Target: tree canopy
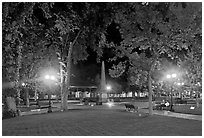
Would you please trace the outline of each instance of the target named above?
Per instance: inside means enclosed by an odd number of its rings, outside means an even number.
[[[113,77],[117,78],[125,74],[131,85],[137,85],[141,86],[146,85],[149,87],[149,101],[151,104],[152,86],[152,82],[158,80],[162,69],[163,62],[167,60],[175,65],[186,69],[186,75],[190,82],[193,77],[194,83],[201,81],[201,72],[202,26],[202,10],[201,3],[180,2],[178,3],[164,2],[160,3],[156,2],[146,3],[137,2],[117,3],[91,3],[85,2],[81,3],[65,2],[61,3],[45,2],[40,3],[34,2],[30,3],[22,2],[15,2],[11,3],[5,2],[2,5],[2,32],[3,74],[3,82],[15,82],[18,94],[20,81],[29,80],[34,80],[40,76],[39,71],[44,68],[52,66],[61,72],[61,76],[62,91],[65,100],[69,92],[67,92],[70,85],[71,71],[72,63],[76,64],[81,60],[86,60],[88,56],[87,48],[90,48],[97,53],[97,63],[102,59],[104,48],[109,48],[115,54],[108,60],[115,65],[109,70],[109,74]],[[110,42],[108,29],[114,22],[116,29],[119,33],[115,42]],[[67,105],[63,105],[65,110]]]
[[[119,5],[119,10],[116,12],[114,20],[118,24],[120,33],[122,37],[122,42],[118,45],[111,45],[116,49],[117,55],[120,58],[125,56],[128,57],[130,65],[130,72],[138,72],[134,79],[134,77],[130,78],[136,82],[140,82],[142,86],[142,82],[146,79],[144,74],[146,74],[148,82],[149,90],[149,105],[151,105],[151,95],[152,87],[151,83],[152,75],[155,69],[158,68],[159,63],[164,59],[167,59],[177,65],[186,58],[195,47],[199,48],[202,45],[198,45],[200,42],[199,36],[200,38],[202,36],[201,31],[201,13],[202,9],[200,3],[148,3],[144,4],[138,3],[126,3],[122,5],[124,6]],[[121,61],[110,70],[110,74],[114,77],[120,76],[126,69],[126,62]],[[113,60],[117,59],[115,56]],[[131,71],[133,67],[133,71]]]

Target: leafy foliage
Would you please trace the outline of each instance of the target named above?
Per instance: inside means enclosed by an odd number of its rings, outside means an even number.
[[[2,23],[3,45],[2,49],[3,57],[3,74],[9,74],[3,77],[3,82],[10,82],[24,80],[35,80],[35,78],[40,76],[39,70],[51,66],[58,68],[60,62],[64,71],[63,76],[63,80],[64,86],[69,87],[71,67],[71,62],[77,63],[81,60],[86,60],[88,56],[87,46],[94,50],[98,56],[97,61],[100,62],[105,47],[112,48],[116,56],[110,59],[116,63],[109,72],[112,77],[119,77],[128,71],[131,85],[145,85],[147,79],[150,90],[152,79],[157,80],[160,73],[158,72],[162,63],[162,59],[167,59],[175,64],[179,64],[186,67],[188,74],[192,74],[190,78],[195,78],[200,81],[201,67],[201,49],[202,31],[201,33],[202,8],[200,3],[109,3],[33,3],[15,3],[2,3],[3,14]],[[107,28],[111,22],[115,22],[120,33],[122,41],[118,44],[108,43],[107,38]],[[157,75],[152,75],[156,73],[157,71]]]
[[[165,58],[167,59],[175,64],[177,64],[184,59],[186,55],[188,55],[192,47],[196,47],[195,43],[198,43],[196,36],[201,36],[201,25],[200,27],[201,19],[201,6],[197,3],[150,3],[146,4],[142,3],[126,3],[122,5],[124,6],[119,5],[114,20],[119,26],[120,33],[122,37],[122,41],[119,46],[115,46],[119,58],[126,56],[128,56],[131,67],[129,72],[131,73],[135,72],[135,76],[131,76],[131,80],[133,80],[133,83],[143,85],[143,80],[148,80],[149,92],[150,93],[149,97],[151,97],[152,89],[152,75],[155,70],[162,60],[159,60]],[[122,76],[124,66],[121,66],[121,69],[115,68],[115,70],[110,70],[110,74],[114,74],[114,72]],[[146,79],[144,74],[148,74],[148,79]],[[132,70],[138,70],[136,71],[130,71]],[[122,73],[118,73],[119,70]],[[149,99],[151,103],[151,99]]]
[[[196,45],[193,45],[199,41],[195,39],[197,35],[200,35],[199,31],[201,26],[200,26],[201,12],[201,8],[199,4],[187,3],[150,3],[146,5],[138,3],[127,3],[119,10],[115,15],[115,21],[119,24],[120,28],[120,32],[123,39],[120,46],[116,46],[114,47],[120,51],[118,57],[125,56],[129,58],[131,66],[132,65],[140,70],[148,71],[152,68],[153,61],[160,61],[161,58],[166,58],[170,61],[172,61],[177,64],[178,62],[183,60],[188,53],[188,49],[189,50]],[[140,50],[136,50],[138,47]],[[113,74],[113,71],[110,72]],[[118,72],[118,68],[116,72]]]

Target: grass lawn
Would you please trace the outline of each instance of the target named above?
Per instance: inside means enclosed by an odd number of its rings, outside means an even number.
[[[66,112],[55,112],[48,114],[35,115],[25,116],[14,118],[2,120],[2,136],[9,135],[22,135],[31,136],[36,135],[41,136],[45,135],[58,136],[62,135],[65,136],[114,136],[191,136],[195,135],[200,136],[202,135],[202,122],[200,121],[183,119],[171,117],[161,116],[157,115],[149,116],[143,113],[141,117],[136,113],[131,113],[124,110],[119,109],[103,108],[99,106],[93,106],[95,107],[73,109]]]
[[[189,114],[202,115],[202,104],[200,104],[198,108],[192,109],[189,108],[192,107],[196,107],[196,105],[194,104],[186,104],[188,105],[183,104],[181,105],[174,105],[173,108],[175,111],[174,112],[182,113]]]

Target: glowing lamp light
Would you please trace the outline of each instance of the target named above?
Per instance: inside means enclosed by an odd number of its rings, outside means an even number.
[[[167,79],[172,78],[176,78],[177,76],[178,75],[174,73],[174,74],[169,75],[171,74],[169,74],[165,77],[169,78]]]
[[[176,78],[178,76],[176,74],[172,74],[172,78]]]
[[[22,85],[23,86],[27,85],[23,82]]]
[[[46,74],[45,79],[50,79],[50,77],[51,76],[47,75]]]
[[[167,75],[167,78],[171,78],[171,75]]]
[[[111,90],[111,86],[109,84],[106,88],[107,90]]]
[[[177,83],[177,85],[180,85],[178,86],[183,85],[184,85],[183,81],[182,83]]]
[[[51,80],[55,80],[55,76],[51,76],[50,78]]]
[[[113,102],[109,102],[107,103],[109,107],[112,107],[113,106]]]

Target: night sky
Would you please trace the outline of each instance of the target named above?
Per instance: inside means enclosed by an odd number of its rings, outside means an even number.
[[[89,54],[88,59],[84,61],[80,61],[77,65],[73,65],[76,70],[79,69],[83,69],[94,64],[96,68],[95,67],[96,72],[94,71],[96,74],[92,77],[95,77],[95,75],[99,75],[101,72],[101,63],[97,63],[96,59],[97,57],[97,53],[92,50],[88,46],[87,51]],[[103,51],[104,52],[102,58],[101,56],[101,61],[105,61],[105,65],[106,79],[111,81],[115,81],[117,82],[121,81],[121,78],[111,78],[108,72],[108,71],[112,66],[113,63],[109,62],[108,59],[113,57],[115,54],[115,52],[110,48],[104,48]],[[112,42],[118,45],[119,45],[122,40],[118,29],[117,28],[117,23],[116,25],[113,21],[108,27],[107,30],[107,34],[106,36],[107,40],[109,43]],[[92,82],[91,82],[88,84],[96,84]],[[84,83],[82,82],[80,81],[80,83]],[[73,80],[71,81],[74,81],[74,77]],[[73,68],[72,71],[74,70]],[[124,81],[124,78],[123,79]],[[73,83],[74,85],[74,82]]]

